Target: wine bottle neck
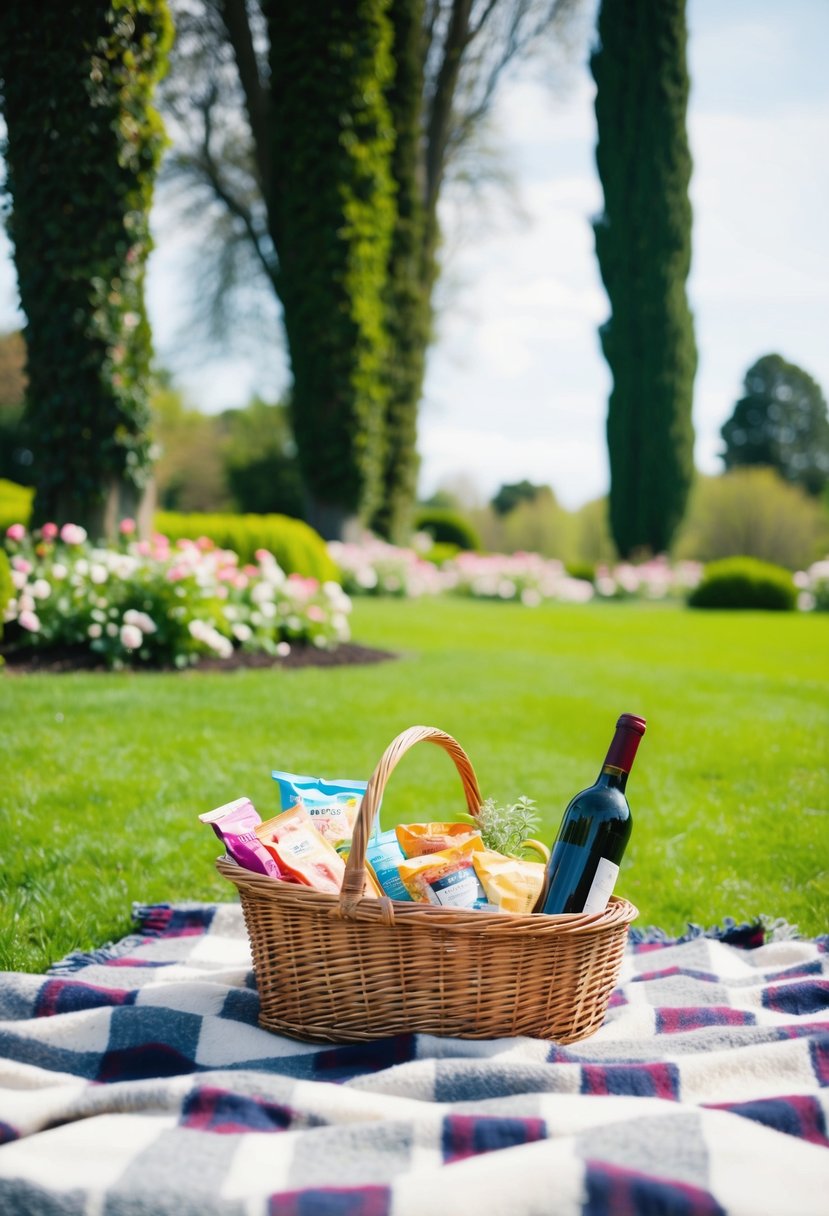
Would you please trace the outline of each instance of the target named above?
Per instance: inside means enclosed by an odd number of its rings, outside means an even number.
[[[628,776],[628,772],[617,766],[611,765],[606,763],[602,769],[596,784],[605,788],[611,788],[624,792],[626,785]]]
[[[632,767],[641,738],[645,730],[645,720],[630,714],[623,714],[618,719],[615,732],[602,767],[602,774],[623,774],[625,780]],[[621,788],[625,788],[623,780]]]

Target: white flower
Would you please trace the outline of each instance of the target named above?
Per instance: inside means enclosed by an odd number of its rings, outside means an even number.
[[[123,624],[120,630],[120,640],[125,649],[132,651],[140,648],[143,641],[143,635],[140,629],[136,625],[128,624]]]
[[[528,607],[536,607],[542,602],[542,598],[539,592],[532,588],[526,588],[521,594],[521,602]]]
[[[249,626],[243,623],[235,623],[232,628],[233,635],[242,643],[249,641],[252,635],[252,631]]]
[[[129,609],[124,614],[123,620],[125,624],[137,627],[144,634],[150,634],[157,632],[157,627],[155,623],[147,614],[134,609]]]
[[[289,643],[285,641],[280,641],[276,647],[276,654],[280,657],[287,657],[291,651],[291,647]]]
[[[273,586],[266,581],[261,581],[255,584],[251,592],[251,598],[255,604],[264,606],[265,603],[273,600]]]
[[[97,563],[93,563],[90,568],[89,575],[91,580],[94,584],[99,585],[107,581],[108,573],[104,565]]]
[[[18,622],[20,626],[30,632],[35,633],[39,631],[41,627],[41,623],[37,615],[33,611],[25,610],[18,615]]]
[[[96,639],[101,637],[102,631],[102,626],[98,623],[93,623],[88,628],[87,633],[90,638]]]
[[[113,637],[117,636],[119,631],[118,627],[115,623],[111,622],[106,625],[106,632],[108,636]]]
[[[67,567],[63,564],[57,562],[53,564],[51,572],[54,580],[60,581],[66,578],[68,572]]]
[[[51,586],[47,580],[41,578],[36,580],[32,586],[31,592],[35,599],[45,599],[49,597],[51,593]]]
[[[11,572],[11,576],[13,585],[17,590],[21,590],[27,585],[27,575],[25,572],[14,569]]]

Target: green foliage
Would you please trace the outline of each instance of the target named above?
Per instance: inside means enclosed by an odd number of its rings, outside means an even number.
[[[496,514],[500,516],[506,516],[518,507],[521,503],[534,501],[545,490],[549,492],[549,487],[536,485],[525,479],[518,483],[503,484],[491,500],[491,505]]]
[[[301,519],[304,515],[303,489],[297,462],[286,407],[280,404],[269,404],[255,397],[245,409],[229,410],[219,417],[219,425],[225,433],[223,455],[228,487],[236,509],[242,513],[265,514],[282,514]]]
[[[742,466],[760,465],[774,468],[786,480],[801,487],[817,497],[829,483],[829,420],[826,400],[817,382],[805,371],[776,354],[769,354],[756,361],[747,372],[744,381],[744,395],[737,403],[733,413],[720,430],[726,446],[722,459],[727,470]]]
[[[574,549],[577,559],[595,565],[602,564],[611,566],[619,557],[610,533],[609,518],[609,505],[606,496],[586,503],[574,513],[575,534]]]
[[[179,392],[168,385],[156,389],[151,398],[153,436],[158,450],[154,471],[157,501],[160,509],[181,512],[228,512],[232,507],[225,470],[222,438],[217,419],[187,405]]]
[[[293,370],[291,413],[300,467],[311,500],[309,518],[327,537],[340,534],[345,516],[356,515],[367,521],[378,504],[383,455],[383,427],[387,390],[385,374],[387,351],[383,298],[395,207],[391,167],[394,133],[385,93],[392,76],[392,33],[385,0],[315,0],[287,5],[268,0],[263,5],[270,41],[270,181],[265,183],[271,233],[280,261],[278,284]]]
[[[687,598],[690,607],[724,609],[760,609],[780,611],[791,611],[796,607],[797,591],[790,572],[773,564],[749,557],[733,557],[710,563],[703,572],[702,580]]]
[[[16,523],[21,523],[28,526],[31,513],[33,494],[31,489],[5,479],[0,478],[0,534],[4,533],[7,527]]]
[[[8,5],[0,24],[0,86],[8,134],[6,144],[7,186],[13,205],[8,229],[14,245],[21,302],[27,321],[29,423],[35,440],[36,520],[64,518],[97,528],[106,491],[114,482],[142,488],[150,469],[148,394],[151,346],[144,301],[145,264],[151,246],[149,215],[156,169],[164,143],[161,122],[149,104],[173,32],[165,0],[46,0],[37,6]]]
[[[12,597],[14,588],[12,583],[10,566],[8,557],[4,550],[0,549],[0,639],[2,639],[3,633],[3,620],[6,607]]]
[[[590,61],[597,88],[595,105],[598,131],[596,158],[604,193],[604,211],[594,223],[596,249],[612,315],[600,330],[602,347],[614,379],[606,422],[611,476],[610,505],[611,531],[621,556],[628,557],[640,550],[666,552],[682,519],[693,475],[692,391],[697,359],[692,320],[685,293],[691,250],[691,210],[688,196],[691,162],[685,123],[689,84],[686,62],[685,0],[602,0],[598,22],[598,47]]]
[[[520,854],[522,842],[533,837],[539,831],[540,821],[533,799],[521,795],[516,802],[501,806],[492,798],[486,799],[480,809],[477,820],[485,847],[507,855]]]
[[[273,554],[281,568],[287,573],[297,573],[323,581],[339,579],[337,569],[319,535],[302,521],[279,515],[180,514],[169,512],[158,512],[154,520],[155,529],[172,540],[208,538],[219,547],[234,551],[242,561],[252,561],[257,549],[265,549]]]
[[[698,477],[691,497],[687,516],[675,547],[676,557],[707,561],[735,555],[756,557],[794,570],[803,568],[829,549],[829,520],[820,505],[795,486],[786,484],[773,469],[745,467],[719,477]]]
[[[459,512],[449,509],[420,507],[415,513],[414,524],[415,531],[424,532],[431,536],[434,542],[454,545],[463,550],[479,550],[481,546],[480,539],[473,525]]]

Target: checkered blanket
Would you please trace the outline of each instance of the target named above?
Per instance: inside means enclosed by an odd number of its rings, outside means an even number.
[[[0,1214],[48,1216],[184,1216],[292,1214],[299,1216],[372,1216],[454,1212],[475,1216],[664,1214],[827,1215],[829,1201],[829,937],[804,942],[757,925],[667,940],[659,932],[632,937],[605,1024],[594,1036],[569,1048],[524,1038],[477,1042],[410,1034],[359,1046],[320,1047],[272,1035],[257,1027],[257,998],[241,914],[237,904],[148,906],[137,909],[138,932],[115,946],[59,963],[45,976],[6,973],[0,982]]]

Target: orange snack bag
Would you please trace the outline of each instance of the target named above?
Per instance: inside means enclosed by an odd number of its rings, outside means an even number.
[[[284,872],[301,884],[326,892],[335,894],[340,891],[346,864],[333,847],[318,832],[304,807],[299,804],[256,826],[256,835]]]
[[[480,838],[480,831],[468,823],[437,823],[407,824],[398,825],[395,830],[400,847],[407,858],[413,858],[445,850],[459,845],[474,837]]]
[[[531,913],[540,896],[545,876],[545,867],[543,863],[505,855],[491,850],[483,850],[473,853],[473,863],[489,902],[502,911],[523,914]]]

